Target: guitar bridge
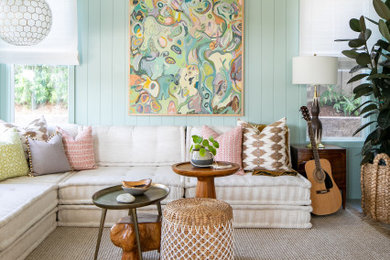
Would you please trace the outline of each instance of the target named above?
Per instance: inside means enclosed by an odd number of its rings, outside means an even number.
[[[320,190],[316,191],[316,194],[324,194],[329,192],[329,189],[325,189],[327,190]]]

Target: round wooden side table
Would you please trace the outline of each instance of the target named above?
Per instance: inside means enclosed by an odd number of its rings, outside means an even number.
[[[217,165],[221,166],[225,166],[232,165],[228,168],[216,169],[211,167],[207,168],[201,168],[195,167],[189,162],[185,162],[172,165],[173,171],[178,174],[189,177],[196,177],[198,181],[197,180],[196,193],[196,198],[216,198],[216,194],[215,190],[214,179],[216,177],[221,177],[231,175],[237,172],[241,168],[238,164],[227,162],[217,161]]]
[[[115,210],[129,209],[129,214],[132,218],[132,223],[134,223],[134,227],[136,235],[137,246],[139,258],[142,260],[142,253],[141,249],[140,236],[138,226],[137,213],[136,209],[142,207],[153,204],[156,204],[158,211],[159,216],[161,217],[162,213],[160,201],[164,199],[168,196],[169,192],[169,188],[164,185],[160,184],[152,184],[152,187],[148,190],[142,195],[135,196],[135,201],[131,203],[120,203],[116,201],[116,197],[121,194],[126,193],[123,190],[121,185],[110,187],[96,192],[92,197],[93,203],[102,209],[100,224],[96,247],[94,257],[95,260],[97,259],[99,249],[106,216],[107,211],[108,209]]]

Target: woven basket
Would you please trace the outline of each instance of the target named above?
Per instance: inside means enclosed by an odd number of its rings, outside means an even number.
[[[196,259],[208,260],[213,259],[228,260],[233,259],[233,234],[232,221],[233,215],[231,206],[225,202],[219,201],[214,199],[200,198],[192,198],[188,199],[182,199],[168,203],[164,209],[162,227],[161,260]]]
[[[364,164],[361,168],[361,183],[362,199],[361,201],[362,205],[363,213],[368,216],[375,220],[386,223],[390,223],[390,157],[386,154],[382,153],[377,155],[374,160],[373,164]],[[378,165],[381,159],[385,161],[386,166]]]

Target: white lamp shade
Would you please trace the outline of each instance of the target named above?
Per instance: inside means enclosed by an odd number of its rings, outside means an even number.
[[[293,84],[307,84],[314,85],[337,84],[338,59],[336,57],[314,56],[301,56],[293,58]]]

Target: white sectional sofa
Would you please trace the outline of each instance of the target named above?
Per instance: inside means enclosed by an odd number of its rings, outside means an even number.
[[[0,182],[0,260],[24,259],[57,226],[72,226],[95,227],[99,225],[101,210],[93,205],[91,198],[96,191],[109,186],[120,184],[122,180],[135,180],[143,178],[152,178],[153,182],[165,184],[170,188],[170,195],[162,202],[163,206],[168,202],[185,197],[194,197],[197,179],[184,177],[176,174],[171,170],[171,165],[188,159],[188,149],[191,134],[199,134],[201,127],[160,126],[156,127],[124,126],[93,126],[95,157],[98,167],[91,170],[54,174],[37,177],[19,177]],[[231,204],[234,210],[234,226],[242,228],[310,228],[311,203],[310,198],[310,182],[301,176],[283,176],[279,177],[253,176],[250,173],[244,176],[234,175],[215,179],[217,198],[226,201]],[[105,226],[110,226],[129,212],[108,210]],[[75,135],[82,126],[69,125],[62,128]],[[218,132],[228,131],[232,127],[215,127]],[[155,212],[155,207],[149,206],[139,211]]]

